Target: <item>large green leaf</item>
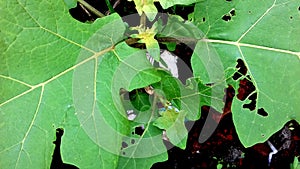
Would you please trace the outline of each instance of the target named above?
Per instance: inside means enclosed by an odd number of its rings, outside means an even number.
[[[198,42],[193,59],[193,64],[194,74],[200,77],[204,83],[217,83],[225,80],[233,86],[237,86],[234,81],[228,79],[228,75],[232,74],[236,64],[237,59],[243,60],[248,70],[246,75],[240,78],[240,80],[248,76],[255,87],[255,92],[257,94],[255,110],[250,110],[242,106],[251,102],[249,98],[242,101],[235,97],[232,105],[233,119],[237,132],[242,143],[247,147],[266,140],[274,133],[280,129],[287,121],[294,119],[300,122],[300,107],[299,103],[300,87],[299,79],[300,69],[300,63],[299,59],[300,55],[300,26],[299,4],[297,0],[233,1],[207,1],[196,4],[194,16],[195,24],[204,32],[206,36],[203,40]],[[264,109],[268,116],[258,114],[258,111]],[[220,72],[225,72],[224,76],[220,76]],[[236,87],[236,95],[239,91]]]
[[[0,5],[5,8],[0,9],[1,18],[0,30],[1,34],[0,77],[0,114],[1,124],[0,132],[1,138],[0,145],[0,167],[5,168],[49,168],[51,161],[54,147],[55,129],[61,127],[65,129],[65,133],[63,137],[61,151],[64,162],[74,164],[81,168],[122,168],[127,165],[123,162],[120,148],[123,139],[130,136],[131,129],[120,101],[119,94],[120,87],[131,90],[157,82],[160,78],[147,60],[145,52],[133,49],[122,43],[116,46],[114,45],[122,39],[125,27],[119,15],[112,15],[98,20],[91,25],[79,23],[69,16],[68,9],[64,8],[64,3],[60,1],[41,1],[37,2],[1,1]],[[137,159],[134,155],[131,161],[136,162],[138,168],[142,166],[150,167],[154,162],[166,160],[166,152],[160,138],[160,143],[151,146],[159,146],[160,152],[156,158],[147,158],[147,162],[142,163],[143,158]]]
[[[62,155],[66,162],[76,163],[76,165],[92,168],[98,167],[103,168],[101,161],[116,161],[117,157],[101,148],[91,141],[87,136],[81,125],[76,117],[72,97],[72,74],[74,69],[82,64],[93,60],[93,57],[99,56],[122,38],[122,33],[125,29],[121,20],[116,14],[98,21],[93,25],[88,25],[77,22],[68,15],[68,10],[64,8],[64,4],[56,1],[54,2],[43,1],[37,2],[1,1],[1,11],[0,29],[2,34],[1,39],[5,47],[0,56],[0,82],[1,86],[0,91],[1,95],[0,104],[1,128],[0,132],[1,138],[1,160],[0,165],[4,168],[49,168],[54,147],[53,142],[56,128],[61,127],[65,128],[66,133],[63,138]],[[95,33],[103,42],[96,41],[93,46],[84,46],[85,42]],[[85,53],[87,57],[77,63],[77,58],[80,52]],[[112,25],[118,25],[119,29],[115,31],[111,29]],[[91,150],[88,156],[80,155],[87,150]],[[111,163],[111,168],[117,164]],[[47,9],[55,9],[48,12]],[[78,148],[74,150],[73,146]],[[101,31],[97,34],[97,30]]]

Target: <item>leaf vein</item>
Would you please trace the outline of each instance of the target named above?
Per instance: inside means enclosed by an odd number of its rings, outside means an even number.
[[[238,42],[240,42],[248,32],[252,30],[264,17],[268,14],[271,9],[275,6],[276,0],[274,0],[274,1],[270,8],[268,8],[256,22],[250,26],[248,30],[245,31],[237,41]]]
[[[39,111],[43,96],[44,92],[44,86],[42,86],[40,95],[36,110],[35,111],[34,115],[28,128],[28,129],[25,134],[24,137],[21,142],[21,146],[18,156],[16,163],[15,168],[17,168],[19,160],[20,160],[22,151],[24,150],[26,152],[24,149],[24,145],[28,135],[29,135],[30,132],[33,126]]]
[[[76,64],[69,68],[64,71],[63,71],[49,79],[41,83],[31,87],[30,89],[4,102],[0,104],[0,107],[22,96],[26,94],[39,87],[44,86],[54,80],[55,80],[65,74],[71,71],[80,66],[93,59],[95,59],[100,56],[109,51],[113,49],[113,46],[110,47],[105,49],[101,51],[96,53],[92,56]],[[17,79],[16,80],[17,82]]]

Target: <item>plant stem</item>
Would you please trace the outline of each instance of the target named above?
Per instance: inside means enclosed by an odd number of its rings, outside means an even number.
[[[107,6],[110,12],[110,13],[114,13],[115,12],[113,7],[112,6],[110,2],[110,0],[105,0]]]
[[[146,16],[144,12],[143,12],[140,18],[140,23],[141,29],[142,27],[145,31],[146,29]]]
[[[164,37],[160,37],[155,39],[157,40],[157,41],[161,43],[162,42],[168,42],[183,43],[195,43],[200,40],[202,39],[190,38],[180,38]],[[128,45],[132,45],[138,42],[139,39],[137,38],[129,38],[125,40]]]
[[[90,10],[88,10],[80,3],[79,2],[80,7],[88,14],[89,18],[93,18],[89,11]]]
[[[169,42],[184,43],[194,43],[202,39],[190,38],[180,38],[164,37],[158,37],[157,40],[159,42]]]
[[[105,15],[99,11],[89,4],[83,0],[77,0],[77,2],[79,2],[81,4],[90,11],[100,18],[105,17]]]
[[[138,42],[139,39],[137,38],[129,38],[124,41],[128,44],[126,45],[132,45]]]

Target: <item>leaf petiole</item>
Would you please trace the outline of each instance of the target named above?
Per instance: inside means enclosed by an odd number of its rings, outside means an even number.
[[[105,17],[105,15],[89,4],[83,0],[77,0],[77,2],[79,2],[81,4],[90,11],[100,18]]]
[[[110,13],[114,13],[115,11],[113,7],[110,2],[110,0],[105,0],[105,1]]]

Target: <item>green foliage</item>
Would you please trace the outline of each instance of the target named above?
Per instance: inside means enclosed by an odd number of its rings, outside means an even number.
[[[300,167],[300,163],[298,159],[299,158],[295,156],[294,159],[293,163],[290,164],[290,169],[299,169]]]
[[[161,129],[167,130],[166,131],[166,135],[172,144],[173,144],[182,149],[185,149],[186,145],[188,131],[187,130],[185,127],[184,123],[186,114],[187,113],[183,111],[177,112],[174,107],[171,109],[167,109],[166,111],[162,112],[162,117],[159,117],[154,123],[154,125]]]
[[[168,21],[164,28],[159,32],[158,36],[167,37],[172,37],[183,41],[186,39],[196,39],[200,40],[204,35],[201,30],[198,29],[192,22],[188,21],[184,21],[180,16],[176,15],[175,16],[171,15],[170,17],[169,15]]]
[[[153,26],[151,29],[147,28],[148,29],[140,28],[135,28],[137,29],[139,33],[131,35],[134,38],[138,38],[139,40],[140,38],[139,43],[145,43],[147,51],[149,52],[150,56],[154,58],[157,61],[159,61],[160,57],[160,50],[159,45],[156,39],[155,40],[155,36],[157,32],[156,28]]]
[[[131,103],[134,107],[136,109],[139,111],[145,111],[149,109],[150,109],[151,105],[149,98],[149,95],[145,92],[141,91],[137,89],[129,95]]]
[[[143,14],[141,13],[145,13],[149,20],[152,21],[154,20],[157,13],[158,12],[154,4],[154,2],[159,2],[163,9],[166,9],[170,7],[178,4],[183,5],[188,5],[197,2],[202,1],[200,0],[133,0],[136,6],[136,9],[140,16],[141,15]]]
[[[61,151],[64,162],[74,164],[81,168],[150,168],[153,163],[167,160],[167,150],[162,141],[164,129],[170,142],[181,148],[186,148],[187,131],[184,125],[184,120],[196,120],[200,118],[200,107],[204,105],[211,106],[221,112],[223,107],[224,88],[231,84],[238,95],[239,81],[246,78],[253,83],[255,90],[251,95],[257,94],[255,110],[249,110],[243,106],[250,103],[251,99],[240,100],[235,97],[232,104],[233,120],[241,142],[247,147],[266,140],[288,121],[294,119],[300,122],[300,107],[299,103],[300,87],[298,77],[300,73],[299,50],[300,29],[295,29],[300,25],[299,6],[296,0],[262,1],[201,1],[193,0],[159,1],[164,9],[177,4],[187,5],[196,2],[194,14],[190,15],[192,21],[185,21],[179,16],[170,16],[166,26],[158,21],[155,28],[141,31],[135,36],[145,43],[151,56],[159,61],[159,48],[157,38],[176,38],[185,42],[197,42],[191,60],[194,77],[187,80],[185,85],[164,70],[152,66],[147,59],[145,51],[130,47],[124,42],[125,24],[117,13],[97,20],[92,24],[80,23],[71,18],[63,1],[7,1],[0,1],[0,20],[0,160],[0,166],[4,168],[49,168],[54,147],[55,130],[59,127],[64,128],[65,132],[62,143]],[[157,12],[153,1],[135,1],[136,7],[141,16],[144,11],[149,19],[153,20]],[[138,93],[129,101],[119,96],[122,90],[129,92],[145,88],[151,84],[153,88],[153,93]],[[231,78],[236,71],[236,59],[242,59],[248,71],[237,80]],[[132,121],[127,118],[129,108],[135,111],[136,116]],[[68,7],[74,6],[75,1],[65,0]],[[166,108],[171,105],[175,109],[160,110],[159,104]],[[258,111],[264,109],[268,116],[259,115]],[[163,42],[168,44],[170,48],[174,48],[174,42]],[[137,127],[143,128],[143,133],[136,133]]]
[[[247,78],[254,84],[257,96],[255,109],[252,111],[242,106],[251,102],[249,98],[242,101],[235,97],[232,104],[233,120],[240,139],[244,146],[248,147],[260,142],[267,140],[274,132],[279,130],[286,122],[292,119],[300,120],[300,107],[299,102],[300,88],[298,75],[300,74],[299,47],[300,29],[295,29],[300,23],[299,11],[297,1],[293,0],[287,1],[249,1],[237,2],[207,1],[201,2],[196,5],[194,15],[195,24],[205,33],[207,39],[197,43],[199,50],[196,48],[192,60],[194,75],[202,77],[203,83],[217,83],[222,80],[222,73],[229,74],[236,65],[235,61],[239,58],[243,60],[248,70],[246,75],[240,78],[239,80]],[[266,116],[262,116],[258,114],[258,110],[262,108],[269,114]],[[236,93],[238,93],[238,89],[235,81],[228,81],[228,84],[235,86]],[[214,57],[219,54],[219,62],[208,58]],[[225,16],[230,16],[230,20],[226,21],[220,19]],[[210,64],[210,67],[204,67]]]

